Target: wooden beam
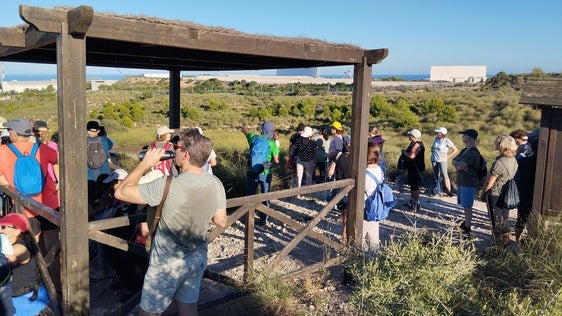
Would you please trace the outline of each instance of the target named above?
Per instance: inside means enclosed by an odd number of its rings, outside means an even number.
[[[25,47],[25,37],[23,28],[10,28],[0,27],[0,45],[6,47]]]
[[[180,124],[181,94],[181,74],[179,69],[174,69],[169,72],[169,127],[173,129],[179,129],[181,125]]]
[[[351,145],[352,165],[351,174],[355,182],[355,188],[349,192],[347,214],[348,218],[347,223],[347,239],[350,244],[361,247],[362,243],[362,235],[364,200],[366,170],[368,132],[368,128],[370,115],[370,99],[369,95],[371,87],[372,68],[365,57],[362,63],[354,67],[354,75],[352,103],[352,116],[351,129],[353,132],[351,135]]]
[[[382,49],[368,50],[365,51],[365,56],[367,60],[367,64],[370,65],[374,64],[378,64],[384,59],[388,56],[388,51],[387,47]]]
[[[92,22],[94,12],[92,7],[84,5],[71,10],[67,12],[68,28],[68,33],[76,36],[77,35],[82,36],[86,34]]]
[[[61,259],[61,271],[63,306],[63,314],[68,315],[84,315],[89,314],[90,303],[89,282],[89,252],[87,230],[88,232],[88,215],[87,206],[88,202],[86,148],[86,119],[87,115],[86,96],[86,44],[84,38],[75,37],[68,33],[68,27],[65,22],[60,22],[62,31],[57,40],[57,75],[58,117],[60,138],[59,151],[59,160],[61,167],[61,220],[60,231],[62,250]]]

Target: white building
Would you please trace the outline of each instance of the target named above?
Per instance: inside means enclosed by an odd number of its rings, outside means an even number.
[[[486,78],[486,66],[431,66],[430,77],[430,81],[435,81],[458,82],[456,83],[463,82],[474,83],[485,82]]]

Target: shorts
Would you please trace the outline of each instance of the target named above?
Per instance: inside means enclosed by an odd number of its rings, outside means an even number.
[[[457,189],[457,204],[458,204],[465,208],[472,207],[474,202],[475,197],[477,188],[473,187],[469,187],[459,186]]]
[[[162,264],[154,264],[151,259],[150,265],[146,273],[143,286],[140,306],[145,312],[152,313],[163,313],[172,302],[172,298],[182,303],[190,304],[197,303],[199,294],[201,281],[207,264],[207,251],[204,249],[189,254],[181,258],[171,258],[171,260]]]

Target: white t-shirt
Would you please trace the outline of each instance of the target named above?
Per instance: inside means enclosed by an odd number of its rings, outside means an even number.
[[[365,195],[365,199],[374,192],[377,186],[374,180],[368,175],[366,176],[365,189],[367,195]],[[381,184],[384,179],[384,178],[382,170],[378,165],[375,167],[365,169],[369,171],[370,171]]]
[[[9,256],[14,255],[13,247],[9,240],[9,239],[4,233],[0,233],[0,247],[1,245],[0,252],[2,253],[6,256]]]

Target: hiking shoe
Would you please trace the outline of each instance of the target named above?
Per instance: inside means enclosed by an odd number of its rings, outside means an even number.
[[[455,195],[456,194],[451,191],[449,191],[445,194],[450,197],[454,197]]]
[[[464,235],[470,235],[471,231],[471,228],[466,226],[465,221],[463,221],[460,225],[459,227],[463,232]]]
[[[416,204],[416,202],[414,200],[410,199],[407,203],[406,205],[412,210],[415,210]]]

